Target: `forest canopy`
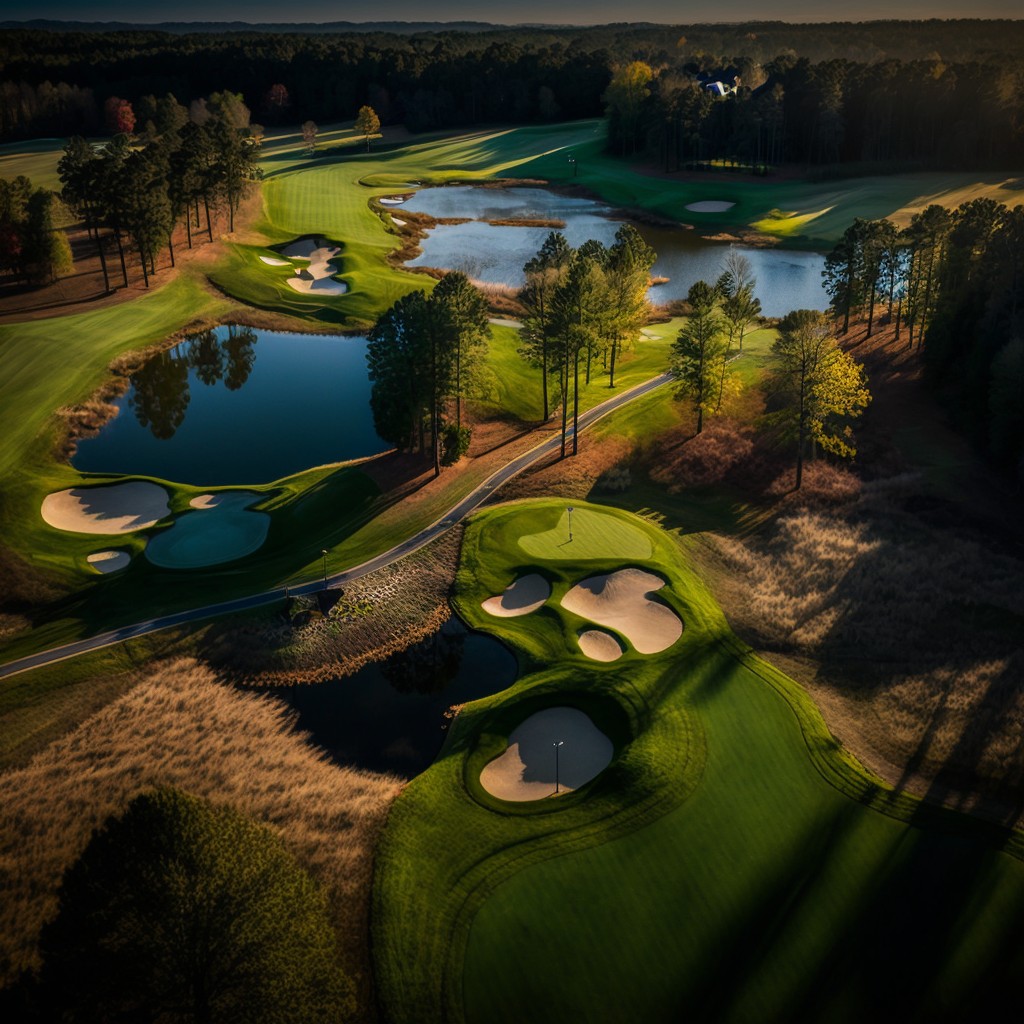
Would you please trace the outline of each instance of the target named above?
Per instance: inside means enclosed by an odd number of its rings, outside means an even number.
[[[172,94],[183,104],[219,91],[239,93],[261,124],[348,120],[363,104],[374,108],[384,125],[402,124],[415,131],[489,123],[522,123],[603,116],[607,91],[617,71],[638,61],[652,70],[629,146],[660,154],[668,164],[715,158],[816,163],[911,160],[922,164],[1005,165],[1020,159],[1024,142],[1024,21],[932,21],[821,25],[764,24],[695,26],[612,25],[587,28],[486,28],[476,31],[311,34],[250,31],[179,35],[156,31],[84,32],[5,31],[0,37],[0,138],[47,134],[91,134],[102,128],[105,105],[114,95],[136,106],[146,97]],[[716,102],[692,84],[711,73],[739,79],[740,88],[727,102]]]

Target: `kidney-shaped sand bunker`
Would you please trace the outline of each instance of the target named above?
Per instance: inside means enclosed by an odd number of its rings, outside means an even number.
[[[611,761],[614,751],[611,741],[583,711],[568,707],[551,707],[530,715],[510,733],[507,750],[484,767],[480,774],[480,783],[488,793],[503,800],[520,802],[538,800],[554,795],[556,783],[556,761],[555,744],[559,744],[557,758],[558,790],[567,792],[577,789],[597,776]]]
[[[540,608],[550,596],[551,588],[547,580],[537,573],[531,573],[515,579],[500,595],[488,598],[481,603],[482,608],[491,615],[502,617],[513,617],[528,614]]]
[[[587,578],[568,591],[560,603],[565,609],[600,625],[614,630],[627,638],[637,652],[644,654],[657,653],[666,649],[678,640],[682,634],[683,624],[677,614],[667,606],[651,600],[648,595],[664,586],[666,582],[653,574],[637,568],[627,568],[610,573]]]

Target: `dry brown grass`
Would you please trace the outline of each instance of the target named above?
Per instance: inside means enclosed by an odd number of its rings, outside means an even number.
[[[402,786],[397,778],[336,766],[293,728],[289,710],[276,699],[238,692],[220,683],[211,671],[191,660],[182,659],[157,667],[147,679],[20,768],[0,775],[0,984],[37,964],[39,928],[57,911],[56,893],[63,871],[80,856],[93,830],[111,815],[122,812],[135,795],[154,786],[173,785],[217,803],[231,805],[276,829],[290,850],[325,889],[339,935],[345,967],[357,983],[364,1018],[373,1018],[368,942],[368,919],[374,848],[390,806]]]
[[[648,460],[652,480],[665,486],[669,494],[676,494],[687,488],[711,486],[729,481],[731,477],[737,477],[749,484],[753,468],[754,443],[752,429],[725,418],[712,420],[699,435],[690,438],[679,432],[675,432],[659,440],[654,446]]]
[[[509,482],[493,500],[500,502],[536,497],[547,497],[553,494],[584,500],[598,486],[600,479],[618,466],[628,466],[633,461],[634,447],[628,440],[612,437],[605,437],[598,440],[588,437],[582,442],[577,456],[560,459],[557,453]]]
[[[1024,806],[1020,790],[1024,770],[1024,564],[987,535],[966,525],[957,506],[924,494],[920,479],[912,473],[863,484],[857,497],[855,482],[828,472],[817,489],[791,503],[753,541],[719,536],[712,541],[721,561],[714,577],[731,576],[742,584],[723,587],[720,596],[736,629],[760,651],[780,655],[788,671],[802,660],[825,668],[797,673],[823,705],[832,729],[875,769],[894,782],[1008,820],[1020,821]]]

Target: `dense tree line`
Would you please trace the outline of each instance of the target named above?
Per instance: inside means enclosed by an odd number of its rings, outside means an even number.
[[[118,270],[124,285],[129,284],[126,245],[134,246],[147,287],[158,251],[166,246],[174,263],[173,233],[179,223],[185,226],[188,247],[193,245],[194,231],[204,230],[212,241],[212,214],[226,209],[232,231],[237,208],[260,172],[255,164],[257,137],[249,121],[249,112],[237,94],[221,93],[193,103],[188,111],[171,94],[159,100],[144,96],[139,107],[148,114],[146,131],[140,137],[121,132],[97,148],[80,136],[70,138],[58,166],[64,203],[83,220],[97,246],[107,291],[117,284]],[[53,228],[52,211],[55,197],[45,189],[33,192],[26,178],[0,181],[0,270],[19,274],[33,283],[43,283],[70,271],[70,252],[64,233]],[[130,103],[111,104],[111,115],[124,125],[136,121]],[[108,262],[117,252],[114,267]]]
[[[646,295],[656,254],[631,224],[620,227],[610,248],[592,239],[573,251],[562,234],[551,232],[536,255],[524,267],[525,283],[518,296],[524,311],[521,356],[541,370],[543,417],[547,421],[555,404],[561,403],[562,417],[561,456],[568,453],[570,400],[572,405],[571,454],[577,454],[580,375],[589,386],[597,360],[609,378],[609,387],[614,387],[618,356],[637,341],[650,313]],[[553,402],[551,378],[555,383]]]
[[[65,234],[54,226],[55,197],[49,190],[33,188],[29,179],[22,175],[12,180],[0,179],[0,273],[12,273],[20,276],[33,284],[45,284],[70,272],[73,266],[71,250]]]
[[[744,336],[749,328],[760,319],[761,304],[754,294],[756,282],[749,259],[735,249],[730,249],[724,261],[722,273],[713,285],[701,280],[692,284],[687,297],[689,315],[674,343],[671,369],[677,383],[677,397],[690,400],[695,412],[695,435],[702,434],[705,416],[720,413],[726,396],[734,389],[735,382],[728,365],[731,358],[742,353]]]
[[[958,108],[968,108],[980,89],[991,107],[1017,103],[1024,28],[1020,22],[934,21],[836,25],[628,26],[551,29],[511,28],[477,32],[304,34],[220,33],[185,35],[137,31],[103,33],[7,31],[0,38],[0,138],[53,133],[90,133],[101,127],[106,100],[116,95],[136,104],[143,96],[173,94],[184,103],[215,92],[237,92],[266,124],[298,114],[324,123],[346,117],[365,103],[375,108],[384,124],[404,123],[414,130],[490,122],[522,122],[597,116],[613,71],[638,60],[653,69],[652,104],[645,118],[644,145],[664,149],[675,145],[687,160],[692,136],[693,111],[666,112],[678,102],[686,108],[690,98],[676,96],[675,81],[687,81],[692,69],[736,68],[745,86],[756,87],[765,68],[784,91],[785,159],[833,160],[835,130],[829,121],[839,89],[842,159],[894,159],[893,154],[865,155],[899,137],[900,125],[888,132],[887,119],[915,105],[924,116],[933,103],[951,91]],[[743,123],[767,104],[719,104],[700,124],[704,158],[726,155],[752,130]],[[931,140],[925,127],[911,147],[927,151]],[[879,126],[881,140],[873,140],[871,124]],[[882,107],[873,117],[870,102]]]
[[[928,379],[947,398],[951,412],[973,439],[1005,468],[1024,480],[1024,275],[1024,205],[1010,209],[989,199],[976,199],[950,211],[935,204],[916,214],[906,228],[900,231],[889,221],[856,220],[826,258],[825,278],[834,314],[846,331],[852,315],[865,315],[870,335],[880,314],[894,325],[896,339],[920,350]]]
[[[540,371],[544,421],[548,420],[557,406],[561,407],[561,455],[576,454],[581,386],[589,385],[599,363],[614,388],[616,365],[622,351],[635,343],[649,315],[646,293],[656,255],[631,225],[622,226],[610,248],[592,239],[574,250],[560,233],[552,232],[524,269],[526,281],[518,296],[524,310],[520,356]],[[419,291],[406,295],[385,312],[369,334],[367,356],[372,387],[371,402],[377,433],[403,451],[417,451],[431,459],[436,476],[443,465],[453,464],[467,451],[471,433],[463,418],[463,399],[472,393],[488,335],[487,303],[463,272],[446,273],[429,296]]]
[[[840,347],[826,315],[816,310],[794,310],[781,320],[771,352],[765,379],[766,412],[761,422],[767,433],[795,452],[795,488],[801,488],[805,459],[821,450],[845,459],[857,455],[851,423],[871,401],[863,368]],[[760,317],[760,304],[753,294],[755,282],[748,258],[732,249],[724,262],[722,275],[712,284],[700,279],[690,287],[687,299],[689,313],[673,344],[671,370],[676,382],[676,397],[691,403],[695,416],[694,437],[702,434],[706,417],[722,413],[726,398],[740,390],[740,379],[730,370],[730,361],[741,353],[744,333]]]
[[[627,155],[642,150],[657,156],[667,171],[719,160],[763,168],[785,162],[816,166],[860,164],[875,168],[1015,166],[1024,158],[1024,59],[1020,54],[949,64],[937,57],[909,62],[893,60],[867,64],[838,59],[817,63],[785,53],[763,64],[744,57],[716,68],[716,75],[736,91],[719,97],[705,86],[706,69],[699,60],[676,60],[656,67],[636,60],[617,69],[605,94],[609,118],[609,141],[612,151]]]
[[[417,451],[430,457],[436,477],[443,465],[452,465],[469,449],[470,429],[462,423],[463,400],[469,390],[482,356],[488,329],[487,306],[483,297],[462,272],[447,273],[429,296],[417,290],[402,297],[380,317],[368,336],[367,357],[371,390],[371,407],[377,434],[403,451]]]

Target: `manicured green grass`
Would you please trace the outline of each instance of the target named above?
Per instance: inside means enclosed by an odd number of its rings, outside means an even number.
[[[578,174],[574,177],[563,150],[553,150],[517,166],[517,174],[540,177],[563,184],[574,183],[591,189],[616,206],[640,208],[706,230],[750,227],[799,248],[830,248],[856,217],[874,218],[891,217],[901,226],[908,223],[913,213],[934,202],[950,207],[975,198],[988,197],[1012,207],[1019,203],[1018,175],[1002,173],[923,172],[818,182],[777,178],[739,180],[728,174],[688,175],[684,180],[646,174],[636,165],[605,153],[603,136],[599,131],[588,142],[572,146]],[[733,201],[733,208],[719,213],[699,213],[685,209],[688,204],[709,200]]]
[[[540,421],[543,415],[543,406],[540,370],[531,366],[517,352],[522,344],[518,329],[492,324],[485,358],[478,372],[474,400],[476,411],[486,416],[513,417],[524,422]]]
[[[539,532],[521,535],[518,539],[518,546],[527,557],[545,562],[552,561],[568,561],[575,562],[588,559],[606,559],[611,556],[627,559],[648,559],[653,550],[646,531],[616,517],[584,507],[577,508],[572,515],[563,507],[550,509],[551,526]],[[571,542],[568,535],[571,525],[573,536]]]
[[[106,377],[108,366],[116,356],[160,342],[192,320],[214,318],[225,312],[231,304],[213,296],[191,279],[182,278],[137,300],[97,311],[0,327],[0,364],[4,369],[0,382],[0,480],[25,460],[27,448],[35,453],[55,439],[54,409],[86,400]]]
[[[1024,960],[1024,837],[893,793],[856,763],[829,733],[812,702],[796,684],[752,655],[730,632],[717,605],[686,563],[684,542],[634,517],[606,509],[604,513],[651,536],[651,559],[532,563],[523,557],[519,537],[544,531],[565,506],[554,499],[499,507],[476,517],[466,534],[455,603],[467,623],[499,635],[516,649],[525,673],[513,688],[463,708],[436,763],[409,785],[394,806],[379,854],[375,894],[374,944],[385,1011],[390,1019],[486,1022],[588,1020],[820,1021],[969,1019],[1011,997]],[[485,794],[477,782],[481,767],[503,750],[509,730],[536,709],[559,703],[586,710],[616,742],[617,756],[605,773],[574,794],[532,804],[507,805]],[[559,608],[559,597],[583,576],[625,564],[645,566],[669,581],[658,594],[683,617],[685,635],[664,654],[644,657],[630,651],[609,666],[586,660],[574,641],[582,621]],[[520,618],[494,620],[479,604],[529,568],[545,574],[554,593],[542,610]]]
[[[57,165],[63,153],[66,138],[48,138],[0,145],[0,178],[12,179],[20,175],[28,177],[35,188],[47,188],[58,192],[61,187],[57,169]]]

